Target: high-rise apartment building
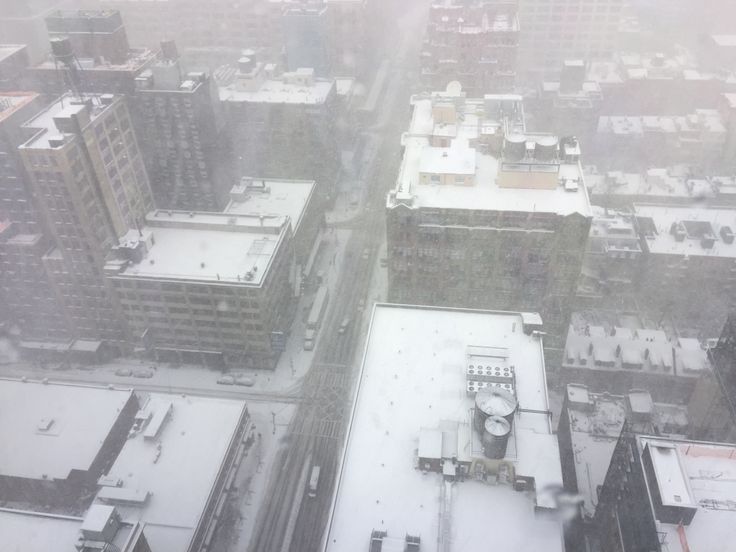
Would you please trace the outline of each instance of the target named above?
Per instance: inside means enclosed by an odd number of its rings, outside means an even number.
[[[512,91],[516,80],[517,66],[517,51],[519,42],[520,28],[517,13],[517,0],[445,0],[431,3],[425,40],[421,53],[422,83],[430,90],[442,89],[451,81],[458,80],[470,93],[479,94]]]
[[[328,19],[326,6],[322,3],[309,3],[296,2],[292,4],[286,3],[280,16],[284,40],[286,67],[290,72],[305,67],[313,69],[316,75],[320,77],[329,77],[332,70],[328,42]]]
[[[403,139],[404,155],[395,187],[387,197],[389,296],[395,302],[534,311],[542,315],[550,343],[560,346],[567,328],[570,304],[579,275],[592,215],[579,160],[580,150],[575,140],[559,140],[552,135],[526,134],[521,96],[491,95],[472,100],[453,87],[447,92],[414,97],[411,125]]]
[[[156,206],[164,209],[201,210],[215,211],[224,207],[232,180],[227,177],[229,166],[223,155],[224,146],[220,141],[223,122],[219,112],[219,102],[216,97],[217,92],[208,74],[201,72],[183,73],[173,42],[164,42],[161,57],[136,78],[137,91],[131,103],[138,115],[138,137],[148,145],[143,152],[147,162]]]
[[[232,153],[239,174],[248,175],[256,174],[268,178],[310,179],[317,181],[317,194],[323,198],[332,195],[340,164],[335,124],[338,108],[338,100],[334,80],[315,77],[313,69],[302,68],[292,72],[277,74],[275,66],[258,62],[254,57],[244,57],[239,61],[237,71],[232,73],[218,92],[224,108]]]
[[[28,138],[20,129],[23,123],[35,115],[43,106],[38,93],[17,92],[0,94],[0,295],[10,323],[20,331],[20,338],[24,341],[67,341],[73,333],[67,320],[56,288],[44,262],[44,257],[54,248],[51,241],[33,195],[27,184],[27,175],[17,147]]]
[[[520,71],[527,75],[550,76],[557,74],[565,59],[577,59],[590,60],[608,57],[617,47],[618,32],[625,0],[519,0],[518,14],[521,30],[519,50],[519,61]]]
[[[23,131],[32,136],[18,148],[28,176],[28,184],[39,205],[39,211],[55,247],[44,256],[44,265],[51,274],[76,337],[118,343],[126,338],[125,325],[112,290],[104,281],[102,272],[109,249],[142,224],[145,214],[154,208],[147,175],[133,130],[128,110],[121,98],[110,95],[90,98],[78,98],[68,95],[60,98],[38,113],[23,125]]]

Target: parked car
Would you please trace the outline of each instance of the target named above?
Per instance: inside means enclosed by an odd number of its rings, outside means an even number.
[[[217,379],[217,383],[223,385],[234,385],[235,383],[235,378],[232,377],[234,376],[225,375]]]
[[[123,377],[128,377],[132,376],[132,369],[128,368],[119,368],[114,371],[116,376]]]
[[[339,327],[338,332],[340,334],[344,334],[346,331],[350,323],[350,317],[346,316],[341,323]]]
[[[153,371],[149,370],[136,370],[133,374],[134,377],[139,378],[147,379],[153,377]]]
[[[247,377],[241,377],[234,380],[235,385],[242,386],[251,387],[255,384],[255,380],[253,378],[249,377],[245,376]]]

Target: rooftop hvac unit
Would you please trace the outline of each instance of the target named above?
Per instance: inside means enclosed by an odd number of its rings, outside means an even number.
[[[707,234],[702,236],[701,241],[701,246],[705,249],[711,249],[714,247],[716,239],[714,235],[712,234]]]
[[[732,244],[734,241],[734,233],[730,226],[723,226],[720,230],[719,234],[720,234],[722,240],[727,244]]]
[[[685,239],[687,234],[685,228],[681,224],[677,222],[673,222],[670,229],[670,234],[674,236],[675,240],[682,243]]]

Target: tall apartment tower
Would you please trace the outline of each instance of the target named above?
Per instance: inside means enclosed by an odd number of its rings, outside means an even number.
[[[39,211],[55,247],[44,258],[44,265],[53,278],[77,338],[119,343],[126,339],[125,325],[115,297],[103,278],[105,259],[110,249],[131,233],[135,234],[147,212],[153,209],[153,201],[147,176],[126,105],[120,98],[110,95],[80,99],[67,94],[55,101],[23,125],[23,130],[31,137],[18,148],[28,176],[28,184],[38,203]]]
[[[469,92],[477,95],[509,91],[513,89],[516,78],[517,52],[520,28],[517,13],[517,0],[449,0],[431,4],[426,35],[421,55],[422,81],[429,90],[443,89],[449,81],[458,80]]]
[[[17,148],[27,138],[20,128],[22,123],[36,114],[42,106],[39,95],[34,93],[16,92],[0,94],[0,297],[8,323],[20,331],[20,339],[28,341],[67,341],[72,333],[53,280],[44,262],[44,258],[54,248],[27,183],[27,175]]]
[[[540,312],[549,336],[546,344],[561,346],[568,327],[570,305],[578,280],[592,216],[579,159],[581,150],[574,139],[560,140],[552,135],[526,134],[521,96],[492,95],[470,100],[454,84],[445,92],[413,97],[412,123],[403,140],[404,154],[395,188],[387,194],[389,297],[394,302]]]
[[[519,67],[526,77],[555,76],[566,59],[582,59],[586,61],[607,57],[616,49],[618,32],[621,21],[625,0],[571,0],[564,3],[547,0],[519,0],[519,20],[522,31],[519,47]]]
[[[237,72],[228,84],[219,88],[219,96],[224,108],[227,124],[226,130],[232,145],[232,152],[240,174],[257,174],[267,178],[313,179],[317,182],[317,196],[324,199],[332,194],[339,170],[339,157],[335,126],[338,108],[338,102],[334,80],[316,77],[312,68],[301,68],[295,71],[277,74],[275,66],[257,61],[254,57],[244,57],[239,60]]]
[[[171,41],[162,42],[162,52],[158,60],[136,78],[137,91],[132,101],[140,120],[138,136],[148,145],[144,152],[148,168],[156,206],[165,209],[198,210],[214,211],[223,208],[227,201],[230,183],[224,175],[227,163],[219,157],[224,149],[219,142],[223,121],[217,109],[219,103],[212,96],[217,93],[208,74],[201,72],[183,73],[175,44]]]

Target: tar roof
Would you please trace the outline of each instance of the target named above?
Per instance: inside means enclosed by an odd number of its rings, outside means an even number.
[[[541,413],[515,415],[512,442],[516,456],[506,458],[516,466],[516,473],[536,478],[537,490],[549,485],[562,485],[557,444],[546,415],[548,406],[541,340],[522,331],[522,318],[520,314],[386,305],[377,305],[374,311],[327,540],[327,552],[363,549],[373,529],[389,531],[389,536],[420,535],[423,550],[437,552],[437,523],[442,476],[413,468],[422,429],[439,427],[443,421],[466,422],[474,402],[468,395],[464,362],[468,346],[481,345],[508,348],[508,362],[516,367],[516,390],[521,408]],[[556,522],[535,518],[533,493],[518,493],[505,485],[491,486],[470,479],[452,486],[452,550],[481,548],[491,533],[500,550],[562,550],[561,531]]]
[[[100,451],[102,444],[114,426],[123,408],[130,399],[132,391],[80,386],[1,380],[0,385],[0,440],[3,444],[3,452],[0,456],[0,475],[36,479],[65,479],[72,470],[88,470]]]
[[[639,436],[637,440],[641,450],[648,445],[676,451],[676,457],[672,452],[654,457],[654,480],[645,472],[650,491],[656,484],[663,495],[680,492],[690,496],[696,511],[692,521],[682,527],[684,538],[680,536],[677,524],[658,522],[658,530],[665,534],[669,552],[686,552],[690,550],[706,550],[710,552],[726,552],[732,548],[733,526],[736,521],[736,472],[736,445],[706,443]],[[684,505],[687,496],[681,496]]]
[[[160,428],[156,438],[146,438],[143,431],[128,439],[108,473],[111,478],[122,480],[122,490],[150,493],[148,500],[140,506],[117,506],[124,520],[146,522],[145,535],[153,550],[164,550],[168,552],[186,552],[213,489],[245,408],[244,401],[169,395],[151,395],[149,403],[144,407],[154,418],[157,410],[171,405],[171,413]]]

